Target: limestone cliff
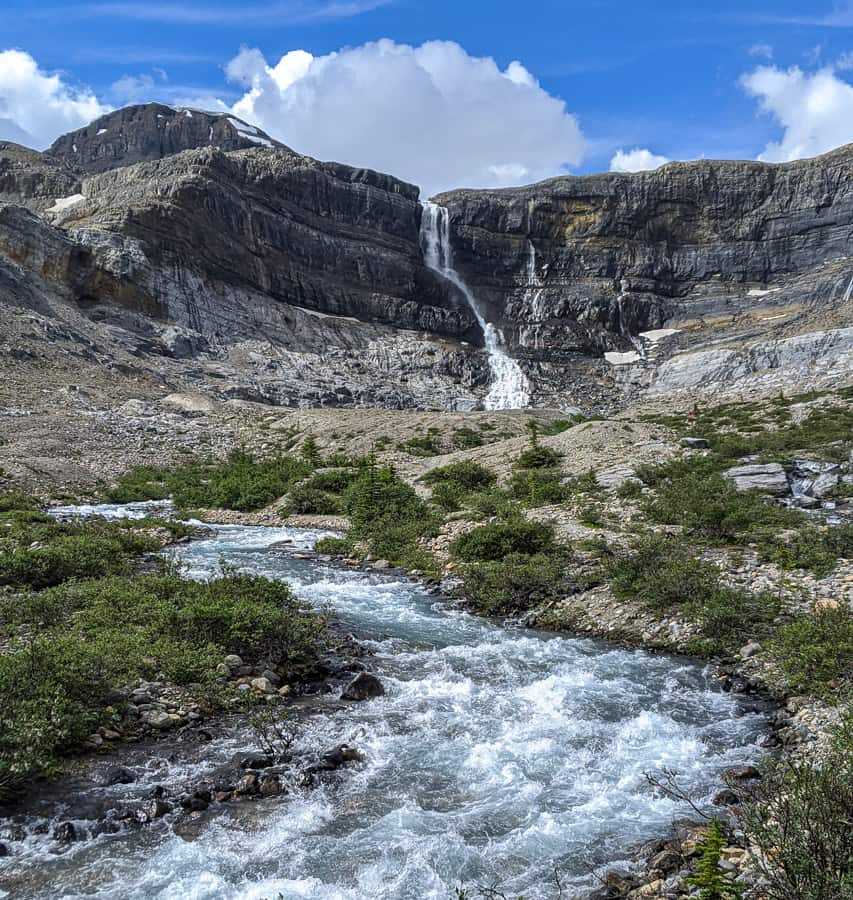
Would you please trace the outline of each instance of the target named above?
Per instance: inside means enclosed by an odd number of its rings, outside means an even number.
[[[117,111],[57,141],[44,155],[7,143],[0,148],[0,232],[0,303],[62,320],[70,338],[101,349],[101,359],[130,353],[136,364],[216,392],[273,402],[469,407],[486,395],[489,377],[480,328],[462,290],[425,265],[420,233],[422,214],[417,188],[387,175],[304,157],[231,116],[149,104]],[[678,380],[702,389],[791,354],[763,354],[751,347],[850,326],[853,265],[847,259],[853,222],[853,147],[815,159],[782,165],[706,161],[670,164],[654,172],[558,178],[520,189],[451,192],[436,199],[447,208],[454,266],[529,377],[535,403],[600,408]],[[696,377],[664,365],[670,356],[730,351],[750,365],[704,365]],[[831,338],[804,343],[819,356],[845,344]],[[808,353],[797,351],[797,373],[809,371]]]

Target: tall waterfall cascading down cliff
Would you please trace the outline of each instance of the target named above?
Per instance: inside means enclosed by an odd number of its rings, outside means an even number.
[[[529,405],[530,385],[518,362],[510,357],[501,346],[502,336],[496,327],[486,320],[474,296],[453,265],[453,257],[449,234],[449,215],[447,209],[429,201],[422,201],[421,245],[426,265],[452,283],[461,291],[474,314],[483,332],[485,345],[492,374],[492,386],[484,401],[485,409],[492,410],[521,409]]]

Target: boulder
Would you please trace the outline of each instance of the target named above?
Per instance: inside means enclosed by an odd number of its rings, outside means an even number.
[[[251,687],[257,691],[266,694],[272,694],[276,693],[276,687],[267,677],[258,677],[251,680]]]
[[[385,695],[385,690],[379,678],[367,672],[361,672],[348,684],[341,695],[342,699],[350,701],[363,701]]]
[[[732,481],[738,491],[744,491],[755,490],[779,496],[789,493],[789,485],[785,470],[781,464],[775,463],[767,464],[751,464],[733,467],[723,472],[723,476]]]
[[[52,836],[55,841],[63,843],[70,843],[78,840],[79,836],[74,824],[70,822],[62,822],[53,829]]]
[[[710,445],[708,439],[693,437],[683,437],[680,442],[682,446],[691,449],[708,449]]]
[[[639,478],[636,475],[635,469],[629,466],[619,466],[608,469],[602,470],[596,473],[596,482],[599,486],[604,488],[615,487],[627,482],[641,483]]]
[[[137,780],[136,774],[129,768],[122,766],[114,766],[107,769],[101,781],[102,786],[126,785],[133,783]]]

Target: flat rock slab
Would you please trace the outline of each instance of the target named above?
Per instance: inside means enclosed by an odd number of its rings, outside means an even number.
[[[768,464],[753,464],[734,467],[723,472],[724,477],[732,481],[738,491],[756,490],[781,496],[789,493],[789,485],[786,473],[782,465],[777,463]]]

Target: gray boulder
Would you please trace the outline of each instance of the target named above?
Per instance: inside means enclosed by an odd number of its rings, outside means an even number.
[[[767,464],[752,464],[733,467],[723,472],[723,476],[733,482],[737,490],[742,491],[756,490],[779,496],[789,493],[789,485],[784,468],[779,463],[771,463]]]
[[[361,672],[356,676],[344,690],[342,694],[342,699],[353,701],[363,701],[385,695],[385,690],[380,680],[376,676],[366,672]]]

